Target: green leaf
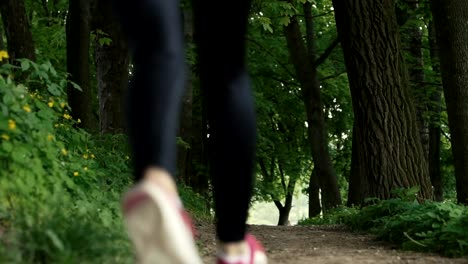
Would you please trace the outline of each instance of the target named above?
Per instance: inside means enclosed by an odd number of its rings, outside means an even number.
[[[273,29],[271,28],[270,24],[264,24],[262,25],[264,30],[267,31],[271,33],[273,33]]]
[[[48,85],[47,84],[47,88],[49,92],[53,95],[58,96],[62,93],[61,92],[58,86],[56,85],[58,84],[53,83]]]
[[[63,251],[64,250],[64,246],[62,242],[56,234],[52,230],[48,229],[47,231],[46,229],[46,234],[49,239],[50,239],[52,243],[59,251]]]
[[[2,144],[2,148],[7,152],[11,152],[13,149],[13,144],[11,142],[7,141],[3,141]]]
[[[285,26],[289,25],[290,21],[290,17],[288,16],[283,16],[285,17],[281,17],[279,20],[279,23],[284,26]]]
[[[26,71],[30,68],[30,64],[29,61],[25,60],[21,60],[21,67],[22,71]]]

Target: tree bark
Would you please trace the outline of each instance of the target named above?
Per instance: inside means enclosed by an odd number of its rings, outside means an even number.
[[[285,195],[285,201],[284,206],[278,201],[274,201],[274,202],[277,207],[279,211],[279,216],[278,225],[281,226],[289,225],[289,217],[292,206],[293,197],[296,181],[296,180],[289,179],[288,184],[286,185],[284,172],[282,168],[281,163],[279,163],[279,168],[281,180]]]
[[[430,114],[429,131],[429,173],[433,188],[434,200],[440,202],[444,200],[443,193],[443,186],[440,163],[441,132],[440,117],[442,109],[442,93],[443,89],[442,86],[437,85],[434,89],[431,90],[429,109],[428,110]],[[428,28],[429,34],[430,56],[431,57],[432,69],[436,76],[440,76],[440,61],[439,48],[437,44],[434,22],[432,18]]]
[[[314,165],[322,194],[322,206],[324,210],[341,205],[341,197],[338,186],[336,173],[333,167],[328,148],[328,137],[325,125],[325,121],[321,99],[320,88],[315,61],[315,54],[310,52],[315,51],[314,44],[315,42],[314,35],[309,33],[313,32],[312,15],[307,22],[309,23],[308,30],[309,34],[307,37],[309,44],[314,48],[309,48],[309,53],[303,41],[298,20],[296,16],[292,16],[289,25],[284,27],[284,31],[291,60],[293,64],[302,89],[302,98],[306,109],[308,126],[308,134]]]
[[[182,180],[187,185],[193,187],[191,184],[193,169],[191,157],[191,150],[193,138],[193,83],[194,79],[190,68],[187,72],[185,91],[182,102],[182,109],[180,117],[180,122],[178,136],[185,142],[189,144],[190,148],[184,145],[179,145],[177,151],[178,155],[177,159],[178,175],[178,179]],[[193,22],[191,10],[183,10],[184,31],[184,35],[186,43],[193,43]]]
[[[314,169],[311,174],[309,181],[309,189],[308,191],[309,197],[308,218],[312,218],[319,215],[320,214],[322,210],[320,200],[320,188],[318,180],[316,171]]]
[[[192,75],[193,79],[192,86],[193,91],[192,96],[193,103],[192,116],[192,128],[193,132],[192,143],[190,151],[190,165],[191,167],[190,184],[197,192],[208,198],[209,194],[210,183],[209,166],[208,167],[209,159],[209,139],[207,136],[209,133],[207,119],[207,107],[206,98],[197,84],[197,79]]]
[[[113,134],[124,132],[124,104],[123,100],[126,89],[128,85],[129,73],[129,66],[128,45],[118,22],[115,17],[110,0],[99,0],[93,14],[93,30],[101,32],[107,35],[102,36],[98,32],[94,43],[95,53],[95,61],[97,72],[97,78],[99,101],[99,127],[102,134],[108,133]],[[100,43],[100,38],[109,38],[111,43]]]
[[[455,166],[457,198],[458,202],[464,204],[468,204],[468,88],[468,27],[467,23],[468,19],[468,1],[462,0],[433,0],[432,8],[437,37],[437,42],[440,49],[440,56],[442,79],[443,86],[448,115],[449,125],[452,142],[452,150]]]
[[[368,189],[367,180],[362,176],[365,175],[361,170],[361,161],[362,157],[359,156],[360,146],[359,148],[360,143],[357,136],[357,129],[359,129],[356,125],[355,121],[353,125],[352,142],[352,149],[351,166],[351,170],[349,180],[348,197],[347,206],[351,207],[352,206],[360,205],[364,204],[364,199],[369,196],[368,193]]]
[[[292,206],[293,195],[288,193],[286,196],[285,201],[285,205],[283,206],[280,201],[274,201],[274,202],[277,207],[279,211],[278,227],[279,226],[284,226],[289,225],[289,217]]]
[[[2,0],[0,3],[0,10],[4,27],[5,29],[9,56],[11,61],[20,58],[26,58],[32,60],[36,60],[34,43],[31,31],[30,30],[30,25],[26,13],[25,4],[24,0]]]
[[[334,0],[335,19],[344,54],[353,103],[354,116],[357,128],[355,133],[359,163],[359,170],[368,187],[368,191],[363,198],[372,197],[387,199],[392,197],[392,189],[420,186],[419,199],[429,199],[431,195],[431,186],[429,181],[428,168],[424,155],[415,120],[415,111],[411,103],[408,91],[408,83],[403,61],[400,41],[394,8],[395,4],[394,0],[352,0],[344,1]]]
[[[73,118],[82,120],[80,126],[85,129],[92,130],[96,128],[96,120],[92,110],[92,91],[90,85],[89,53],[90,39],[90,14],[91,4],[90,0],[69,0],[69,11],[67,19],[66,35],[67,47],[67,70],[70,75],[69,79],[80,86],[82,91],[77,90],[70,84],[67,88],[68,102],[72,110],[72,114]]]

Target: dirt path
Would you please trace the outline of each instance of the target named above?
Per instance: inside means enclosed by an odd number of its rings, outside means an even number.
[[[397,249],[390,244],[378,241],[367,235],[354,234],[340,227],[308,226],[293,226],[287,227],[265,226],[251,226],[250,230],[264,244],[268,254],[270,264],[304,264],[308,263],[315,264],[345,264],[374,263],[391,264],[395,263],[428,264],[468,263],[468,258],[464,259],[450,259],[431,254],[426,254],[402,251]],[[203,254],[205,263],[214,263],[213,255],[216,249],[215,244],[215,238],[212,226],[206,225],[202,225],[198,227],[200,232],[200,239],[203,244]]]

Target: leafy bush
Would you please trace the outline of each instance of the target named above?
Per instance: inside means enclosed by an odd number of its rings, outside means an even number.
[[[303,219],[298,221],[298,225],[333,225],[344,224],[347,219],[360,212],[359,211],[359,210],[355,208],[343,207],[339,207],[330,210],[325,213],[324,215],[320,216],[315,216],[317,217]]]
[[[396,198],[382,201],[374,199],[367,200],[373,203],[361,209],[341,207],[328,212],[322,217],[302,220],[298,223],[303,225],[340,224],[345,224],[355,231],[365,231],[374,234],[380,239],[390,241],[401,246],[403,249],[420,251],[435,252],[451,257],[468,256],[468,207],[448,201],[443,203],[428,201],[419,204],[415,199],[416,188],[409,190],[398,190],[394,192]]]
[[[38,64],[22,59],[20,70],[10,65],[3,65],[0,70],[0,141],[0,209],[0,226],[4,233],[1,238],[0,261],[12,263],[110,263],[130,261],[131,255],[130,247],[122,227],[119,204],[121,192],[130,184],[130,169],[123,137],[97,137],[73,126],[81,120],[72,120],[64,91],[67,84],[66,75],[55,71],[50,63]],[[22,70],[23,84],[15,84],[10,75],[12,71]]]
[[[365,230],[375,234],[382,239],[390,241],[401,245],[403,249],[437,252],[449,256],[464,256],[468,255],[468,211],[466,207],[452,202],[439,203],[428,201],[422,204],[400,199],[388,200],[363,208],[360,213],[355,215],[347,220],[346,223],[356,230]]]

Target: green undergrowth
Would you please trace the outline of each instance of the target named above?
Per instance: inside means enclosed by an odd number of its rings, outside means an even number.
[[[125,135],[93,135],[77,127],[80,120],[74,119],[67,104],[65,91],[67,84],[66,75],[55,70],[50,63],[38,64],[23,59],[19,68],[7,64],[0,67],[0,263],[133,263],[132,249],[123,227],[120,210],[121,195],[132,183],[131,167]],[[182,196],[187,208],[197,217],[204,217],[208,215],[204,201],[187,187],[180,187]],[[12,72],[21,72],[22,83],[16,83],[12,77]]]
[[[428,201],[421,203],[411,199],[408,196],[389,200],[373,201],[375,203],[361,209],[351,208],[339,208],[332,210],[323,216],[310,219],[304,219],[298,223],[303,225],[312,224],[343,224],[355,231],[363,231],[371,233],[375,235],[380,239],[392,242],[401,246],[402,249],[426,252],[434,252],[450,257],[459,257],[468,256],[468,210],[466,206],[456,204],[452,202],[436,202]]]

